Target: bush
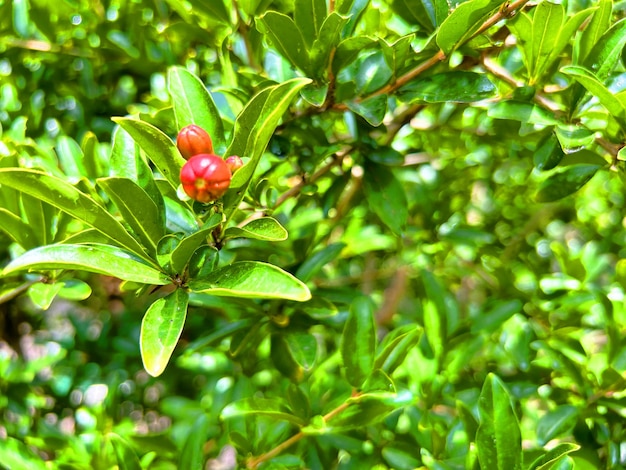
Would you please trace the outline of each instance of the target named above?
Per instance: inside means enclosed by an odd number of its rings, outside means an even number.
[[[3,270],[0,288],[0,469],[378,468],[479,469],[620,468],[625,465],[624,396],[626,366],[625,245],[623,225],[626,112],[624,4],[608,0],[552,2],[470,0],[459,2],[371,2],[356,0],[111,2],[15,2],[1,4],[0,115],[0,244]],[[213,157],[185,160],[195,149],[242,158],[227,168]],[[175,145],[179,131],[189,125],[202,127],[211,139],[196,133]],[[181,167],[195,165],[180,182]]]

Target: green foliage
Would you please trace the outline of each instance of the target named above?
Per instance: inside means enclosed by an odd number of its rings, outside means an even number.
[[[626,270],[623,225],[626,128],[626,26],[624,2],[588,1],[302,0],[56,2],[13,0],[0,6],[0,468],[119,469],[288,468],[499,469],[624,468],[624,395],[626,367]],[[208,130],[219,157],[238,156],[243,160],[223,198],[206,205],[187,198],[178,178],[185,161],[175,145],[177,132],[191,123]]]

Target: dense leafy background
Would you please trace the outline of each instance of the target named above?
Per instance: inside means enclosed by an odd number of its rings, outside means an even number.
[[[492,0],[375,2],[363,0],[72,1],[0,0],[0,258],[5,271],[0,286],[0,467],[9,469],[194,468],[592,469],[625,467],[626,288],[623,145],[626,140],[625,3],[606,0],[503,2]],[[192,122],[205,125],[220,155],[240,154],[246,163],[222,203],[227,222],[216,246],[196,247],[221,225],[203,207],[179,201],[175,188],[180,159],[172,143],[180,126]],[[160,332],[162,314],[176,321],[165,351],[150,349]],[[283,290],[272,296],[260,280],[275,274]],[[196,281],[188,285],[177,275],[184,270]],[[217,290],[226,273],[237,281]],[[251,284],[266,295],[250,294]]]

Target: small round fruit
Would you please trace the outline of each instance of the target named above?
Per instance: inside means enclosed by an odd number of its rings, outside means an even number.
[[[197,201],[204,203],[212,202],[222,197],[229,187],[231,180],[231,172],[225,161],[221,158],[212,154],[199,154],[191,157],[181,169],[180,178],[183,189],[188,196]]]
[[[243,162],[239,156],[229,156],[225,161],[231,172],[233,174],[239,169],[243,166]]]
[[[185,127],[178,134],[176,143],[179,150],[183,157],[188,161],[192,156],[200,154],[213,154],[213,149],[212,140],[207,132],[199,126],[193,124]]]

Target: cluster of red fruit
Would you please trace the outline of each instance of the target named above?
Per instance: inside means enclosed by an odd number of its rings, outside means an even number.
[[[225,160],[213,153],[212,141],[208,133],[200,127],[192,124],[185,127],[180,131],[177,137],[177,146],[182,155],[187,161],[181,169],[180,178],[183,189],[190,198],[203,203],[209,203],[222,197],[229,187],[233,173],[244,165],[239,156],[230,156]]]

